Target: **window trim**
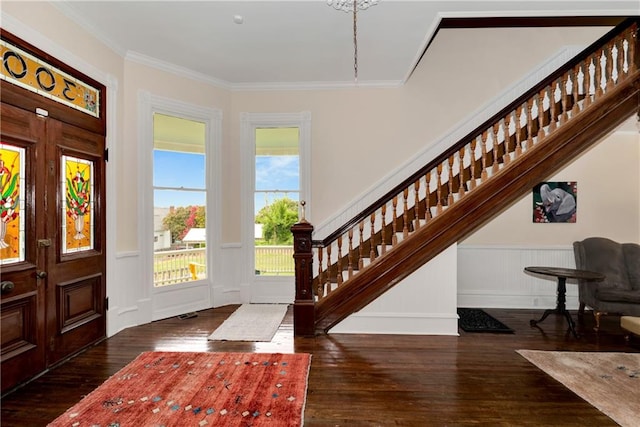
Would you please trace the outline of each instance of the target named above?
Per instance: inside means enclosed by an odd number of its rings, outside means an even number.
[[[241,133],[240,137],[242,161],[241,214],[242,267],[241,278],[241,296],[242,302],[291,302],[281,300],[289,298],[292,302],[295,293],[293,276],[256,276],[254,268],[255,264],[254,223],[255,162],[255,129],[260,128],[266,128],[295,127],[299,129],[299,160],[300,174],[299,197],[301,201],[306,201],[305,214],[307,219],[311,217],[311,208],[309,202],[311,195],[310,179],[311,175],[311,113],[307,111],[296,113],[240,113]],[[267,297],[257,295],[255,286],[267,283],[284,285],[279,292],[274,286],[276,294]]]
[[[139,188],[138,193],[139,207],[138,220],[140,256],[142,266],[141,275],[143,299],[152,299],[153,295],[176,291],[176,287],[170,286],[157,288],[153,287],[153,239],[147,236],[153,236],[153,222],[148,219],[153,217],[153,114],[158,113],[205,123],[206,210],[207,236],[207,278],[202,281],[180,283],[180,289],[187,290],[200,287],[206,287],[207,300],[199,301],[203,308],[213,307],[213,289],[217,287],[218,278],[220,274],[222,215],[221,190],[221,168],[222,112],[217,109],[203,107],[151,94],[143,90],[139,94],[139,166]],[[170,311],[171,307],[166,307],[162,310]],[[152,315],[155,321],[156,315]]]

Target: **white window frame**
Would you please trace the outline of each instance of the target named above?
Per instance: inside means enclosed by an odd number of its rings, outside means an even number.
[[[162,319],[180,314],[209,308],[214,305],[213,296],[220,275],[221,243],[221,218],[222,214],[221,191],[221,152],[222,114],[220,110],[190,104],[140,91],[139,96],[139,189],[138,193],[139,203],[139,234],[141,267],[141,279],[146,298],[150,299],[152,320]],[[155,288],[153,285],[153,256],[154,252],[153,237],[153,152],[154,148],[153,133],[153,117],[157,113],[205,123],[206,210],[207,246],[207,277],[201,280]]]
[[[311,207],[309,201],[311,197],[311,113],[306,111],[297,113],[240,113],[241,129],[242,181],[241,195],[242,211],[241,216],[242,264],[241,303],[292,303],[295,297],[295,276],[255,276],[254,198],[255,190],[255,134],[257,128],[290,128],[295,127],[299,129],[299,164],[300,172],[299,195],[300,201],[306,201],[305,214],[306,219],[311,218]]]

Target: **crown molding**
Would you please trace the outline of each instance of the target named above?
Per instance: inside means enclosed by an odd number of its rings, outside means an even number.
[[[126,53],[126,49],[101,32],[97,32],[94,28],[65,1],[53,1],[49,3],[61,13],[83,29],[84,30],[119,55],[119,56],[124,57]]]
[[[333,90],[346,89],[369,88],[397,88],[403,86],[404,82],[399,80],[381,81],[374,81],[342,82],[323,82],[319,81],[313,82],[292,82],[284,83],[276,82],[248,83],[232,84],[230,89],[237,92],[244,91],[290,91],[319,90]]]
[[[230,90],[231,86],[230,83],[192,70],[185,67],[178,66],[174,64],[167,62],[133,51],[128,51],[125,56],[125,61],[130,61],[179,76],[198,81],[223,89]]]

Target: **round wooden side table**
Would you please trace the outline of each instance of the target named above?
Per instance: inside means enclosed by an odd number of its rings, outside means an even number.
[[[555,309],[547,309],[539,320],[532,319],[529,325],[535,326],[546,319],[552,313],[563,315],[567,320],[571,332],[577,339],[578,335],[575,329],[575,324],[570,313],[566,308],[566,279],[577,279],[597,281],[602,281],[606,277],[603,274],[591,271],[557,267],[531,266],[524,269],[527,272],[547,276],[557,277],[557,303]]]

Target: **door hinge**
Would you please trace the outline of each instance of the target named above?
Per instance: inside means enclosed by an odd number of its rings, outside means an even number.
[[[105,300],[104,304],[105,306],[105,311],[109,310],[109,297],[106,297]]]
[[[109,161],[109,150],[110,149],[106,148],[104,150],[104,161],[107,162]]]

